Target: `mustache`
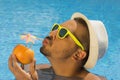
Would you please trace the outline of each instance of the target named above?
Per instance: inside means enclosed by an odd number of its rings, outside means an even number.
[[[50,36],[45,37],[46,39],[50,40],[54,39]]]

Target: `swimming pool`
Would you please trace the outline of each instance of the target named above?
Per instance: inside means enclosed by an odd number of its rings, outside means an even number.
[[[120,17],[119,19],[120,13],[120,7],[119,5],[120,1],[118,0],[108,0],[110,1],[104,0],[56,0],[8,0],[0,0],[0,80],[12,80],[15,78],[14,77],[8,68],[8,63],[7,63],[9,55],[12,53],[12,50],[15,45],[21,43],[25,43],[19,39],[21,38],[19,37],[21,33],[29,32],[33,34],[42,38],[43,38],[47,35],[50,30],[53,23],[61,23],[69,19],[71,15],[75,12],[80,12],[84,14],[90,19],[102,20],[105,25],[108,32],[109,38],[109,46],[105,56],[100,60],[98,62],[95,68],[91,69],[90,71],[97,74],[106,76],[109,80],[120,80],[120,68],[119,70],[120,64],[120,59],[119,61],[120,55],[119,51],[120,49],[120,36],[119,38],[120,30]],[[35,52],[35,56],[37,60],[37,64],[44,63],[49,63],[45,57],[39,53],[39,47],[41,46],[41,42],[37,41],[33,48]]]

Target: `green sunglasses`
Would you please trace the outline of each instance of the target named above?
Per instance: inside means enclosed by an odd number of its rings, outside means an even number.
[[[79,47],[83,50],[85,50],[83,46],[78,40],[67,28],[63,27],[62,26],[58,24],[54,24],[52,30],[50,31],[58,30],[58,36],[60,39],[64,39],[67,35],[71,35],[70,36]]]

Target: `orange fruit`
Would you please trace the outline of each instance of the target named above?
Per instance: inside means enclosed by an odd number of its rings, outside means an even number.
[[[18,44],[13,50],[13,55],[14,53],[16,57],[19,62],[23,64],[28,64],[32,62],[34,58],[34,51],[28,48],[21,44]]]

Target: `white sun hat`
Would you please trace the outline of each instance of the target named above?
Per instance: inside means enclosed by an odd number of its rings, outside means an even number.
[[[87,17],[80,13],[77,12],[73,14],[71,18],[72,19],[79,17],[83,19],[87,23],[90,37],[90,42],[89,51],[89,55],[88,59],[85,64],[84,67],[87,69],[93,68],[95,65],[98,59],[100,59],[105,53],[108,47],[108,37],[107,32],[104,25],[101,21],[95,20],[88,20]]]

